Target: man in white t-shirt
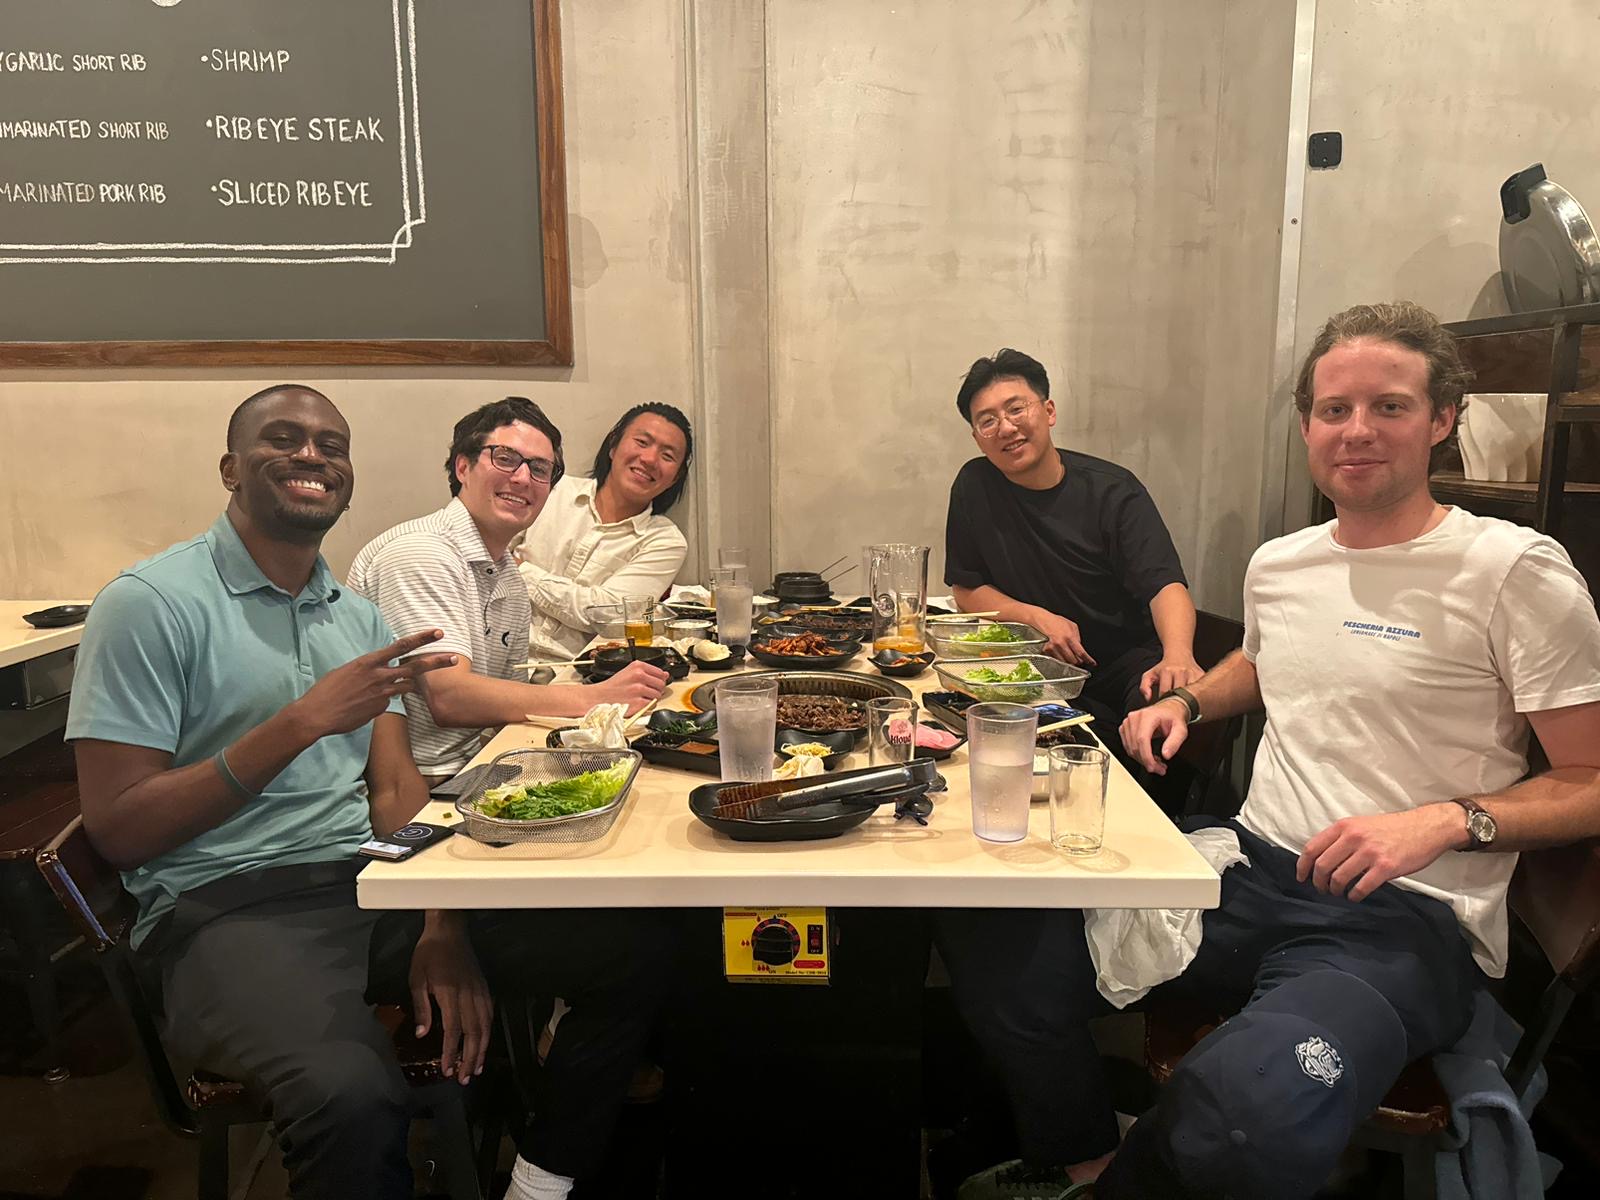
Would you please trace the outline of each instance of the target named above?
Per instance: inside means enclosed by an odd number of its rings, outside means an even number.
[[[1331,319],[1312,347],[1295,392],[1313,480],[1335,505],[1336,520],[1262,545],[1246,572],[1244,648],[1193,683],[1128,716],[1121,730],[1126,749],[1159,774],[1196,721],[1264,709],[1268,717],[1247,801],[1233,827],[1250,862],[1224,873],[1220,908],[1204,915],[1202,947],[1187,970],[1157,990],[1234,1015],[1199,1042],[1120,1147],[1083,1023],[1098,1010],[1078,914],[1030,914],[1001,937],[955,945],[957,1000],[1008,1079],[1024,1161],[972,1179],[967,1195],[986,1195],[993,1180],[1057,1179],[1055,1194],[1107,1196],[1312,1195],[1344,1147],[1407,1063],[1453,1043],[1465,1029],[1481,975],[1502,976],[1507,956],[1506,891],[1519,851],[1600,835],[1600,623],[1586,586],[1557,542],[1528,529],[1437,504],[1428,490],[1429,466],[1452,435],[1469,375],[1450,336],[1426,310],[1406,303],[1356,307]],[[1536,735],[1552,769],[1526,777],[1530,733]]]
[[[632,663],[606,681],[590,685],[532,685],[514,665],[523,661],[531,616],[529,599],[507,547],[538,515],[561,472],[560,433],[536,404],[516,396],[479,407],[456,423],[446,467],[453,499],[442,509],[385,531],[358,553],[346,578],[350,587],[376,605],[393,630],[442,629],[439,645],[458,657],[457,665],[436,673],[432,684],[405,698],[412,750],[424,778],[453,776],[476,754],[482,730],[522,720],[529,714],[579,717],[597,703],[623,703],[633,712],[661,696],[669,680],[665,672],[646,663]]]
[[[636,405],[623,414],[604,438],[594,460],[591,478],[565,477],[554,485],[542,515],[514,549],[533,609],[527,657],[547,661],[570,659],[590,641],[598,626],[589,613],[596,606],[620,605],[625,598],[658,598],[670,587],[687,555],[687,539],[666,514],[679,499],[687,483],[693,452],[692,428],[686,416],[673,405],[652,402]]]

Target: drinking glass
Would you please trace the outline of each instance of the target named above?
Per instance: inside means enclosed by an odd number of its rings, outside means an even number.
[[[918,710],[916,702],[906,698],[890,697],[870,700],[867,705],[867,714],[869,745],[869,765],[876,766],[908,763],[914,755]]]
[[[734,676],[718,682],[715,693],[721,777],[723,782],[764,782],[772,778],[776,731],[777,679]]]
[[[1078,745],[1050,747],[1048,756],[1050,781],[1049,810],[1051,843],[1058,849],[1073,855],[1093,855],[1102,847],[1110,755],[1103,748]]]
[[[654,631],[654,617],[655,601],[653,597],[624,597],[623,604],[625,619],[625,637],[638,645],[647,646],[652,644]]]
[[[749,553],[746,547],[726,547],[718,550],[718,567],[734,573],[732,582],[746,586],[750,583],[749,570]]]
[[[710,568],[709,575],[709,604],[714,609],[716,605],[716,599],[719,586],[727,584],[733,584],[737,582],[736,573],[730,568]]]
[[[869,574],[867,582],[873,613],[873,650],[891,649],[916,654],[924,649],[929,547],[909,544],[884,544],[865,548]]]
[[[1027,835],[1037,718],[1034,708],[1010,703],[978,703],[967,710],[969,768],[974,834],[982,840],[1015,843]]]
[[[716,608],[718,640],[724,645],[731,647],[748,645],[751,638],[753,615],[753,590],[748,583],[742,584],[723,582],[716,586]]]

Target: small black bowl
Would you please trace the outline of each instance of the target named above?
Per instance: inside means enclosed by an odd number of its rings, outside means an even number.
[[[775,737],[775,748],[780,754],[785,745],[816,743],[828,746],[831,752],[822,758],[823,770],[834,770],[857,743],[854,731],[844,731],[817,733],[787,728],[779,728]],[[786,760],[793,756],[781,755]]]
[[[878,671],[884,675],[902,678],[912,678],[924,673],[936,657],[933,652],[925,651],[914,654],[885,649],[872,654],[869,659]]]
[[[705,661],[694,655],[693,650],[687,657],[693,670],[717,672],[730,670],[742,664],[746,653],[744,647],[735,645],[728,648],[730,652],[727,658],[716,661]]]
[[[631,654],[627,647],[614,648],[597,651],[592,665],[583,676],[589,683],[600,682],[613,676],[634,661],[645,662],[665,670],[672,680],[681,680],[689,674],[690,664],[669,647],[639,646]]]
[[[32,627],[40,629],[64,628],[79,624],[85,620],[89,610],[89,605],[70,604],[55,606],[22,615],[22,619]]]
[[[694,737],[700,740],[716,740],[717,715],[715,710],[699,713],[682,710],[656,709],[650,716],[647,723],[649,729],[654,731]],[[667,727],[675,725],[694,726],[695,733],[690,734],[681,729],[674,730]]]

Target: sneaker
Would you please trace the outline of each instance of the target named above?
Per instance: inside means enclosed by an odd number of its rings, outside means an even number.
[[[1032,1167],[1019,1160],[1012,1160],[973,1175],[963,1182],[957,1192],[957,1200],[1078,1200],[1093,1197],[1092,1182],[1074,1183],[1063,1168],[1048,1168]]]

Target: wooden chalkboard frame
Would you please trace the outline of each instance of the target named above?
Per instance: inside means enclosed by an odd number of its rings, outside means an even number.
[[[537,121],[537,143],[546,336],[537,340],[293,340],[38,342],[0,342],[0,367],[96,368],[101,367],[301,365],[437,366],[442,365],[521,366],[572,366],[574,361],[565,169],[565,145],[558,0],[531,0]]]

